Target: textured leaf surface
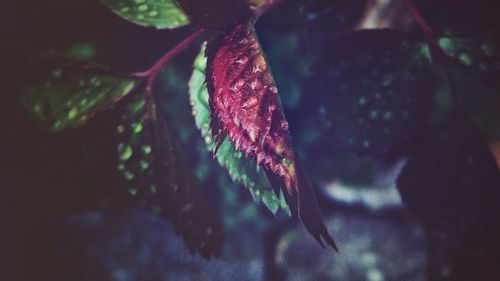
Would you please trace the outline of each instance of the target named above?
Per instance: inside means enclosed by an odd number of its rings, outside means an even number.
[[[140,25],[155,27],[159,29],[172,29],[186,25],[189,23],[189,19],[178,5],[175,0],[101,0],[101,2],[122,18]]]
[[[211,43],[207,49],[207,70],[206,77],[209,94],[209,106],[211,114],[211,126],[212,134],[217,135],[215,151],[222,144],[226,136],[234,144],[236,149],[253,160],[264,169],[276,193],[283,192],[293,217],[300,216],[309,232],[322,244],[322,239],[335,248],[335,244],[322,221],[314,193],[306,177],[304,169],[299,163],[292,146],[288,128],[288,123],[285,119],[277,89],[259,43],[251,26],[244,24],[237,26]]]
[[[110,107],[132,91],[138,81],[113,72],[91,62],[54,57],[40,59],[32,62],[27,66],[31,72],[25,77],[28,81],[24,82],[20,98],[22,103],[37,121],[41,125],[53,131],[59,131],[69,127],[78,127],[84,124],[98,112]]]
[[[396,155],[405,152],[416,143],[426,125],[435,92],[435,83],[431,66],[426,50],[426,45],[403,33],[384,30],[369,30],[349,34],[331,43],[314,70],[314,77],[310,85],[309,91],[315,94],[305,102],[307,106],[321,109],[317,112],[318,128],[327,133],[326,142],[342,151],[349,150],[357,153],[384,156]],[[325,103],[324,100],[332,100],[336,102]]]
[[[288,208],[283,198],[278,198],[273,191],[264,171],[261,169],[250,159],[245,158],[242,152],[236,151],[233,145],[229,140],[225,140],[221,145],[216,155],[219,164],[227,169],[233,181],[240,183],[249,189],[254,199],[258,202],[262,201],[269,210],[275,214],[280,208],[285,209],[288,213]],[[205,44],[194,62],[194,69],[189,83],[190,99],[196,124],[200,130],[203,138],[209,150],[212,151],[215,149],[215,141],[212,137],[209,126],[210,124],[210,112],[208,102],[208,90],[205,84],[205,72],[207,60],[205,56]]]
[[[148,103],[147,109],[150,119],[144,120],[145,106],[144,98],[140,96],[128,106],[123,114],[117,130],[119,142],[118,147],[118,169],[131,197],[140,205],[172,221],[178,233],[182,236],[191,251],[195,251],[207,258],[220,255],[222,243],[222,230],[214,211],[206,200],[206,196],[187,167],[182,154],[170,129],[165,119],[156,108],[154,103]]]

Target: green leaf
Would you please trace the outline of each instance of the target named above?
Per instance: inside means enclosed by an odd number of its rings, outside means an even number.
[[[498,52],[498,47],[492,43],[475,40],[471,38],[446,37],[439,39],[439,44],[449,59],[441,62],[445,75],[441,78],[450,84],[449,90],[455,93],[458,98],[458,103],[470,122],[488,136],[495,139],[500,137],[500,114],[498,110],[500,107],[500,84],[498,78],[500,74],[500,69],[497,67],[500,62],[500,55]]]
[[[279,199],[275,194],[264,172],[250,159],[246,159],[242,152],[237,152],[230,141],[226,138],[217,152],[216,157],[220,165],[227,169],[231,178],[237,183],[243,184],[251,193],[256,202],[263,202],[266,207],[274,214],[280,209],[282,209],[289,213],[288,208],[281,193]],[[209,126],[210,122],[210,112],[208,104],[208,91],[205,82],[205,71],[208,59],[204,56],[206,44],[204,44],[194,63],[194,69],[189,84],[190,98],[196,125],[200,130],[209,151],[213,151],[215,147],[215,143],[212,137]]]
[[[186,165],[184,158],[170,127],[153,102],[145,103],[144,94],[142,93],[125,108],[117,129],[118,140],[117,149],[118,170],[121,176],[122,182],[134,203],[172,221],[178,234],[182,236],[191,251],[196,251],[206,258],[220,254],[222,243],[222,229],[213,207],[206,201],[207,197]],[[145,114],[149,116],[148,120],[144,118]]]
[[[500,108],[500,90],[496,89],[477,77],[473,75],[465,68],[452,62],[446,65],[449,75],[451,75],[450,83],[452,83],[451,91],[456,91],[461,108],[466,115],[470,123],[472,124],[488,137],[492,139],[498,139],[500,136],[500,113],[498,109]]]
[[[69,127],[78,127],[83,125],[97,113],[112,106],[132,91],[137,84],[137,80],[113,72],[91,62],[66,58],[46,57],[32,62],[25,67],[31,71],[26,76],[21,91],[20,100],[24,106],[38,122],[42,126],[52,131],[59,131]]]
[[[155,27],[159,29],[174,29],[189,24],[189,19],[178,5],[175,0],[101,0],[101,2],[119,16],[138,25]]]

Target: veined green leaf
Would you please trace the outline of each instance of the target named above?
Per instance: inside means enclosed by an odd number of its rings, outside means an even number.
[[[122,182],[133,202],[159,215],[172,221],[178,234],[182,236],[191,251],[195,251],[207,258],[221,253],[222,239],[222,229],[214,210],[207,201],[207,197],[186,165],[182,152],[167,121],[158,109],[153,101],[146,103],[143,95],[139,95],[125,108],[117,129],[118,142],[117,149],[118,170],[121,176]],[[148,119],[143,118],[147,110]]]
[[[175,0],[101,0],[101,2],[119,16],[138,25],[155,27],[159,29],[173,29],[189,24],[189,19],[178,5]]]
[[[49,57],[37,60],[28,65],[30,72],[22,89],[20,98],[22,103],[36,120],[43,126],[52,131],[59,131],[69,127],[78,127],[83,125],[98,112],[110,107],[133,90],[138,80],[115,73],[91,62],[64,58]]]
[[[216,157],[220,165],[227,169],[231,178],[236,182],[244,185],[251,193],[256,202],[263,202],[266,207],[274,214],[280,209],[289,212],[286,204],[282,195],[278,198],[274,192],[264,172],[254,163],[251,160],[244,157],[243,153],[236,151],[230,140],[226,139],[222,144],[217,152]],[[196,125],[200,130],[209,151],[211,151],[215,148],[215,144],[211,134],[209,126],[210,122],[210,112],[208,104],[208,92],[205,82],[205,70],[207,62],[205,55],[205,43],[194,62],[194,69],[189,84],[190,98]]]

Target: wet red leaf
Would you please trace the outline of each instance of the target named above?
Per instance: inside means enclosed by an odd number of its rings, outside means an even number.
[[[294,217],[299,216],[310,233],[322,244],[322,238],[335,249],[337,249],[322,220],[315,196],[306,175],[295,154],[289,134],[288,123],[284,115],[276,86],[260,45],[251,25],[241,24],[211,43],[207,50],[208,65],[207,70],[207,85],[210,95],[211,125],[212,133],[216,136],[219,145],[227,135],[236,149],[243,152],[245,156],[252,159],[265,170],[275,192],[283,191],[286,200]]]

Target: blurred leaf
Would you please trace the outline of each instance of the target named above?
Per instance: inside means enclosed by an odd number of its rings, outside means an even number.
[[[214,209],[206,200],[207,196],[201,188],[186,165],[184,158],[168,124],[165,119],[157,109],[155,103],[150,102],[145,109],[145,95],[141,95],[126,107],[122,115],[120,123],[117,128],[118,140],[118,169],[129,194],[136,203],[172,221],[176,230],[184,239],[190,250],[198,252],[203,256],[207,258],[220,255],[222,244],[222,230]],[[145,120],[144,115],[147,111],[150,118]]]
[[[193,22],[201,26],[213,29],[225,29],[239,23],[248,21],[251,15],[251,7],[259,5],[263,1],[249,0],[233,0],[229,1],[225,0],[213,0],[209,1],[203,0],[178,0],[179,4]]]
[[[406,152],[418,139],[426,125],[435,92],[435,83],[426,45],[407,34],[388,30],[366,30],[352,33],[333,41],[315,68],[308,90],[315,95],[305,101],[304,108],[317,109],[314,113],[319,121],[317,129],[325,132],[324,141],[329,145],[324,145],[341,151],[350,150],[357,153],[377,155],[396,155]]]
[[[473,74],[483,82],[488,84],[493,87],[500,89],[500,80],[497,78],[500,77],[500,53],[496,44],[470,38],[443,37],[439,41],[439,45],[448,56],[454,59],[469,70]]]
[[[225,167],[234,181],[243,185],[248,188],[256,202],[263,202],[266,207],[274,214],[281,208],[288,213],[288,208],[283,199],[277,198],[265,174],[252,160],[245,158],[242,152],[236,151],[233,145],[229,140],[225,140],[220,147],[215,156],[221,166]],[[194,69],[189,84],[190,98],[196,125],[200,130],[209,151],[214,151],[215,145],[209,126],[210,124],[210,112],[208,104],[208,91],[205,82],[205,72],[207,60],[205,56],[205,48],[206,44],[204,44],[194,63]]]
[[[483,38],[492,36],[498,38],[498,29],[500,26],[500,17],[498,17],[498,0],[460,0],[446,1],[424,0],[412,0],[415,4],[426,20],[437,33],[449,36],[473,36],[477,38]]]
[[[353,0],[349,1],[337,0],[314,0],[312,1],[308,1],[308,15],[309,29],[312,31],[325,31],[334,36],[352,29],[361,18],[365,10],[368,0]]]
[[[446,67],[453,87],[450,89],[456,92],[461,108],[466,115],[469,122],[475,126],[488,136],[492,138],[496,138],[500,137],[500,89],[496,89],[491,87],[473,75],[466,69],[452,62],[447,62]]]
[[[500,62],[500,56],[497,48],[494,44],[473,39],[474,38],[461,38],[447,37],[439,39],[439,45],[450,59],[439,60],[440,65],[443,69],[444,75],[440,78],[449,84],[449,88],[450,96],[454,96],[458,101],[460,108],[466,115],[470,122],[490,137],[496,138],[500,137],[500,113],[498,109],[500,108],[500,83],[498,79],[500,72],[498,66]]]
[[[26,66],[30,73],[22,78],[28,80],[23,83],[20,98],[21,102],[41,126],[53,131],[59,131],[69,127],[78,127],[83,125],[97,113],[112,106],[132,91],[137,84],[137,80],[111,71],[103,67],[87,61],[65,58],[45,57],[31,62]]]
[[[466,251],[467,255],[478,257],[481,251],[500,251],[500,244],[492,245],[492,241],[498,241],[498,226],[497,219],[500,212],[500,174],[493,156],[479,133],[463,120],[454,120],[441,127],[434,129],[422,142],[418,149],[410,156],[397,181],[398,188],[404,201],[421,219],[427,225],[450,234],[454,238],[449,240],[457,250]]]
[[[189,24],[189,19],[178,5],[175,0],[101,0],[101,2],[119,16],[127,20],[143,26],[151,26],[160,29],[174,29]]]

